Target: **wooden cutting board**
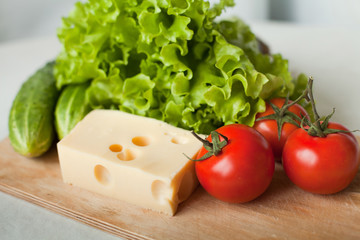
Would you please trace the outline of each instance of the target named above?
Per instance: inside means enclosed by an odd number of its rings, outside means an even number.
[[[251,202],[243,204],[230,204],[219,201],[209,196],[200,186],[189,199],[180,205],[177,214],[171,217],[99,195],[79,188],[62,183],[59,164],[55,147],[43,157],[34,159],[25,158],[14,152],[8,139],[4,139],[0,144],[0,190],[14,196],[25,200],[55,212],[126,239],[207,239],[311,239],[360,239],[360,173],[347,189],[338,194],[323,196],[304,192],[291,183],[282,169],[281,165],[277,164],[273,180],[268,190],[259,198]]]

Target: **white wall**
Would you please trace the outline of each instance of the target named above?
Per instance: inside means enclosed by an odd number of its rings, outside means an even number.
[[[360,0],[269,0],[269,18],[277,20],[284,20],[301,24],[307,24],[325,26],[332,26],[346,28],[353,28],[360,29]]]
[[[76,1],[77,0],[0,0],[0,42],[8,41],[23,38],[36,37],[46,35],[56,34],[56,28],[60,26],[62,16],[66,16]]]
[[[269,0],[234,0],[236,4],[233,8],[227,8],[225,12],[226,16],[237,16],[245,20],[246,21],[260,21],[265,20],[269,18]],[[209,0],[210,4],[213,4],[219,2],[219,0]]]

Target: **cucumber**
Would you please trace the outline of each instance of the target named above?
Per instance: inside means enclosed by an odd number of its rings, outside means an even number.
[[[41,155],[47,151],[51,146],[55,137],[54,122],[54,110],[59,94],[59,92],[55,84],[55,79],[53,73],[55,62],[50,62],[38,70],[23,83],[12,104],[9,116],[9,137],[11,144],[15,151],[27,157],[36,157]]]
[[[57,134],[59,139],[61,139],[67,135],[75,126],[85,116],[89,113],[91,109],[89,105],[86,100],[85,94],[86,90],[89,86],[88,82],[82,84],[72,85],[68,85],[62,92],[58,100],[55,111],[55,125]]]

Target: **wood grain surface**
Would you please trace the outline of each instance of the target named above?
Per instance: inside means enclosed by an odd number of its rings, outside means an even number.
[[[62,183],[59,164],[55,147],[48,153],[42,157],[32,159],[23,157],[13,151],[9,139],[4,139],[0,144],[0,190],[14,196],[25,200],[55,212],[126,239],[207,239],[306,239],[360,239],[360,173],[348,188],[337,194],[323,196],[305,192],[293,185],[283,171],[281,165],[277,164],[273,180],[268,190],[256,200],[243,204],[230,204],[219,201],[210,196],[199,186],[189,199],[180,205],[177,214],[171,217],[99,195],[79,188]]]

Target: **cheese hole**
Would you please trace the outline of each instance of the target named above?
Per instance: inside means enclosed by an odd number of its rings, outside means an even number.
[[[155,199],[161,203],[166,203],[166,200],[170,198],[171,194],[171,190],[170,189],[165,182],[164,182],[160,180],[156,180],[152,183],[151,188],[152,194]]]
[[[150,143],[149,139],[143,136],[136,136],[138,137],[134,137],[132,140],[133,144],[137,145],[135,146],[139,146],[143,147],[149,145]]]
[[[193,176],[190,172],[187,172],[183,177],[180,184],[178,192],[178,197],[179,203],[182,202],[188,198],[192,192],[194,186],[193,186],[196,181],[194,181]]]
[[[121,152],[118,154],[117,155],[118,159],[122,160],[123,161],[130,161],[135,159],[136,158],[136,154],[131,150],[127,149],[125,151]]]
[[[94,173],[95,177],[99,183],[103,184],[104,185],[108,185],[111,181],[111,176],[109,172],[104,166],[100,165],[96,165],[94,169]]]
[[[121,152],[123,148],[121,145],[117,144],[113,144],[108,148],[113,152]]]
[[[188,138],[184,137],[179,137],[180,136],[176,137],[173,137],[171,140],[172,143],[177,144],[186,144],[188,142]]]

